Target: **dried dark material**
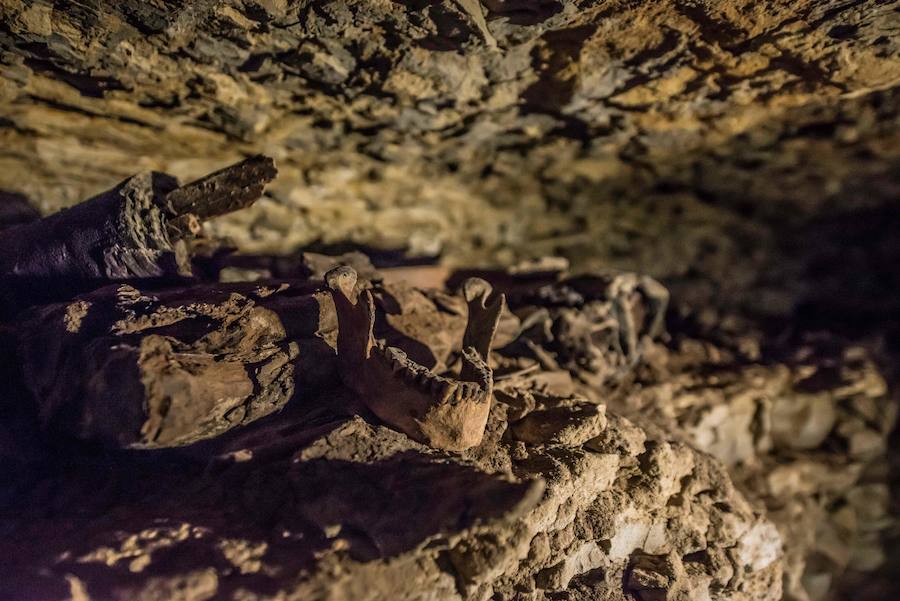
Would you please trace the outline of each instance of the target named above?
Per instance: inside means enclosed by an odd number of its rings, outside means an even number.
[[[277,174],[273,159],[258,155],[204,177],[196,181],[174,190],[166,196],[166,204],[171,214],[179,216],[191,214],[202,220],[232,212],[248,207],[262,195],[265,185],[274,179]]]
[[[325,388],[334,373],[328,362],[334,356],[319,330],[324,295],[311,294],[315,289],[248,285],[205,285],[165,291],[139,290],[123,283],[80,296],[70,302],[43,306],[21,316],[17,331],[26,384],[34,395],[41,423],[49,430],[111,446],[141,448],[177,446],[208,438],[282,408],[294,396],[297,386]]]
[[[192,242],[200,235],[200,220],[248,206],[261,194],[263,187],[276,174],[273,161],[264,157],[254,157],[180,188],[172,176],[155,172],[138,174],[129,178],[110,191],[40,220],[6,229],[0,237],[0,302],[4,311],[9,313],[28,305],[62,299],[112,282],[135,280],[183,280],[192,276]]]
[[[40,218],[39,214],[30,204],[26,196],[12,192],[0,191],[0,230],[34,221]]]

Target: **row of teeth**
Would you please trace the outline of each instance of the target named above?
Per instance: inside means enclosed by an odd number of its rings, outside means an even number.
[[[426,368],[408,359],[407,355],[401,350],[394,347],[385,347],[376,344],[372,349],[377,351],[377,354],[389,364],[394,376],[424,392],[433,395],[443,403],[456,403],[466,400],[472,400],[482,393],[484,388],[475,382],[464,382],[437,375]]]
[[[473,366],[477,371],[482,381],[488,387],[492,381],[493,374],[487,363],[483,360],[478,352],[473,347],[468,347],[462,350],[463,361],[467,362]]]

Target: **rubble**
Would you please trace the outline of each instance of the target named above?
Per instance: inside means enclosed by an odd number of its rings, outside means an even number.
[[[279,599],[486,599],[528,601],[699,599],[879,600],[897,598],[897,406],[900,114],[897,11],[893,2],[450,0],[425,2],[240,0],[0,1],[0,482],[0,599]],[[383,379],[371,360],[382,348],[407,379]],[[359,284],[347,294],[326,275],[354,270]],[[451,384],[469,388],[456,405],[439,402]],[[347,339],[376,353],[340,352]]]
[[[622,582],[632,582],[641,553],[718,558],[664,570],[665,590],[711,591],[732,598],[777,599],[782,569],[782,542],[770,521],[743,499],[719,463],[661,432],[648,432],[607,411],[606,403],[579,394],[578,372],[548,371],[541,361],[592,369],[605,359],[621,380],[658,332],[665,297],[659,284],[623,273],[574,280],[559,272],[555,289],[578,298],[557,308],[559,292],[516,295],[509,306],[485,279],[469,278],[461,283],[461,297],[387,282],[376,272],[365,282],[337,257],[333,268],[296,280],[221,283],[200,279],[186,285],[135,277],[55,303],[33,306],[8,324],[17,341],[22,380],[46,441],[43,455],[13,474],[17,493],[5,501],[6,548],[4,595],[97,598],[276,598],[512,598],[563,591],[582,574],[594,574],[593,586],[608,598],[622,598]],[[389,355],[403,359],[399,367],[457,390],[477,387],[477,394],[448,398],[441,389],[393,377],[393,367],[377,362]],[[554,331],[559,345],[541,346],[533,315],[550,321],[582,315],[582,326]],[[424,345],[430,369],[408,357]],[[438,339],[432,351],[428,339],[456,331],[459,340]],[[375,332],[386,332],[397,347],[375,339]],[[504,394],[493,395],[495,376]],[[41,501],[46,485],[57,491]]]

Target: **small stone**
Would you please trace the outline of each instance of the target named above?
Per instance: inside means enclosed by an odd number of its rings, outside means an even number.
[[[797,394],[776,398],[772,404],[772,436],[774,443],[782,448],[795,449],[812,449],[820,446],[835,425],[836,415],[832,398],[826,394],[811,395]]]
[[[515,439],[531,444],[562,444],[570,446],[580,446],[601,434],[606,427],[605,406],[586,402],[576,402],[572,404],[563,404],[556,407],[534,411],[511,426]]]

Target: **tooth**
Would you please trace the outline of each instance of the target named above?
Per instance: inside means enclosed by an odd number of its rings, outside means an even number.
[[[450,402],[451,398],[457,393],[458,387],[455,383],[445,382],[443,384],[443,388],[441,392],[441,402],[446,403]]]

